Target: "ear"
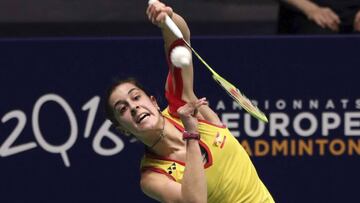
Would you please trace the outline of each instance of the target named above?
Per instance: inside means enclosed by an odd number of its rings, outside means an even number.
[[[154,106],[160,111],[160,107],[158,105],[156,98],[154,96],[150,96],[150,99]]]

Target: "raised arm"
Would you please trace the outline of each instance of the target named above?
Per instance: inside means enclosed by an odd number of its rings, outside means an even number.
[[[170,62],[169,56],[171,49],[178,45],[186,46],[182,41],[175,36],[172,32],[164,23],[166,14],[170,17],[178,27],[182,33],[186,41],[190,44],[190,31],[188,25],[182,17],[176,13],[169,7],[158,1],[156,1],[150,5],[147,10],[147,14],[150,21],[161,28],[164,41],[165,48],[165,52],[167,57],[169,68],[169,73],[166,84],[165,89],[167,93],[167,99],[169,103],[170,109],[175,113],[178,108],[188,102],[196,101],[198,99],[194,92],[194,76],[193,65],[192,60],[188,67],[182,68],[176,67]],[[211,109],[207,106],[201,106],[199,109],[199,118],[206,120],[217,125],[221,125],[221,122],[216,113]],[[178,101],[171,101],[176,100]]]
[[[183,18],[174,12],[172,9],[161,2],[155,1],[148,7],[147,12],[148,16],[152,23],[160,27],[162,32],[164,43],[165,52],[167,55],[167,57],[173,43],[178,39],[164,23],[165,19],[165,15],[168,15],[174,22],[178,27],[182,33],[186,41],[190,43],[190,31],[187,24]],[[182,89],[182,95],[182,99],[187,102],[188,101],[195,100],[195,95],[193,91],[193,66],[192,62],[188,67],[181,69],[181,74],[182,84],[179,83],[175,80],[179,80],[178,75],[175,75],[174,71],[175,67],[171,63],[168,58],[169,64],[170,72],[173,76],[173,84],[166,83],[166,88],[167,92],[171,87],[168,85],[174,85],[175,91],[180,91]],[[179,45],[184,45],[179,39]],[[183,88],[180,87],[181,84]]]

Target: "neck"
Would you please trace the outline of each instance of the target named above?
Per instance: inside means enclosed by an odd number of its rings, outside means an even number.
[[[149,149],[156,154],[161,156],[165,156],[167,157],[171,154],[182,149],[185,144],[183,140],[182,139],[181,132],[164,117],[163,118],[163,128],[157,139],[156,138],[152,146],[150,146]]]
[[[165,137],[165,131],[164,133],[165,125],[165,119],[166,121],[165,117],[162,117],[163,122],[161,131],[158,137],[154,142],[153,144],[149,146],[149,149],[152,149],[161,142],[161,139],[162,141]]]

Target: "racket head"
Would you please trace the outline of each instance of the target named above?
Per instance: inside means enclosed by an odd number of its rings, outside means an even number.
[[[236,87],[226,80],[219,75],[218,74],[214,74],[213,76],[212,74],[213,79],[233,98],[234,102],[235,101],[244,109],[250,114],[256,118],[266,123],[268,122],[268,120],[266,116],[262,111],[258,109],[258,107],[251,102],[246,96],[239,91]]]

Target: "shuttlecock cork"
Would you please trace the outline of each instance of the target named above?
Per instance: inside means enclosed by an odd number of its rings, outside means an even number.
[[[177,46],[171,51],[170,58],[173,65],[180,68],[188,67],[191,63],[192,58],[191,53],[186,47],[182,46]]]

